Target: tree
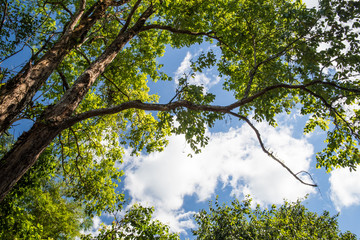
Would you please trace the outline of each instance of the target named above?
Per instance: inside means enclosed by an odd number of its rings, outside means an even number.
[[[39,160],[31,170],[27,172],[24,176],[2,202],[0,206],[0,239],[73,239],[77,236],[80,237],[81,231],[91,226],[91,218],[86,214],[85,209],[82,203],[68,198],[66,182],[58,181],[52,177],[56,163],[53,158],[46,156],[48,152],[45,152],[39,159]]]
[[[317,155],[317,166],[330,170],[334,167],[349,167],[354,170],[360,161],[358,146],[359,111],[352,107],[359,100],[359,42],[357,33],[360,8],[358,1],[328,0],[321,1],[320,10],[308,9],[299,1],[276,0],[242,1],[200,1],[96,0],[26,1],[3,3],[0,30],[3,49],[1,59],[6,60],[22,48],[30,48],[32,54],[19,71],[15,73],[3,67],[0,93],[0,122],[2,138],[8,144],[1,149],[4,154],[0,162],[0,183],[1,201],[47,148],[57,165],[53,173],[55,177],[68,182],[68,196],[82,200],[89,214],[96,213],[115,206],[118,202],[115,189],[122,173],[117,170],[115,163],[121,159],[123,145],[131,146],[135,154],[143,150],[150,152],[162,149],[166,144],[166,135],[184,133],[191,147],[198,151],[208,140],[204,134],[206,126],[213,126],[215,121],[229,114],[250,125],[257,136],[262,149],[300,181],[311,186],[316,184],[305,182],[270,152],[262,142],[260,132],[253,126],[253,121],[265,121],[276,127],[275,115],[300,108],[301,114],[309,116],[304,132],[312,132],[317,126],[328,132],[327,147]],[[210,50],[193,61],[193,74],[209,67],[216,67],[223,80],[224,89],[235,96],[236,101],[225,106],[211,105],[215,98],[214,94],[202,92],[202,86],[190,85],[186,76],[179,81],[179,88],[174,98],[167,103],[158,103],[158,96],[148,94],[147,81],[172,80],[162,70],[156,59],[164,53],[167,44],[177,49],[206,41],[215,44],[221,52],[219,56]],[[12,142],[7,141],[9,127],[22,118],[34,121],[31,129]],[[23,19],[19,25],[7,24],[16,18]],[[322,43],[328,43],[327,49],[318,50]],[[155,117],[150,111],[159,112]]]
[[[152,219],[152,215],[155,209],[151,207],[143,207],[139,205],[133,205],[130,209],[126,211],[125,215],[119,220],[115,217],[115,221],[113,221],[111,226],[104,226],[100,229],[100,233],[95,237],[90,234],[84,235],[80,238],[84,240],[91,239],[105,240],[108,239],[143,239],[180,240],[178,234],[174,233],[169,233],[169,226],[165,225],[159,221]]]
[[[198,224],[198,228],[192,232],[199,239],[221,239],[225,240],[232,239],[357,239],[355,235],[350,232],[341,233],[338,227],[337,219],[338,215],[332,216],[325,210],[322,215],[311,212],[302,205],[300,200],[292,203],[286,202],[278,208],[274,205],[269,209],[261,209],[258,204],[253,210],[251,207],[251,199],[248,198],[241,202],[236,199],[232,201],[230,207],[224,204],[220,205],[216,199],[215,206],[210,204],[209,212],[203,210],[195,215],[195,219]]]

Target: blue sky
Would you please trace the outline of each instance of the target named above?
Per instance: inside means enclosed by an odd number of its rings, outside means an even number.
[[[263,153],[253,131],[237,119],[228,117],[226,121],[218,122],[213,129],[208,129],[209,143],[200,154],[193,154],[192,159],[186,156],[192,151],[185,141],[184,136],[171,136],[169,144],[164,152],[132,157],[126,153],[124,164],[120,167],[125,171],[123,185],[127,196],[131,197],[132,201],[155,207],[155,217],[160,220],[170,225],[173,231],[182,233],[182,238],[192,238],[189,229],[196,227],[192,217],[193,213],[203,208],[207,209],[209,200],[213,200],[218,194],[221,201],[230,202],[233,196],[243,200],[245,195],[250,194],[254,201],[266,207],[272,204],[282,204],[284,199],[292,201],[302,198],[308,194],[308,199],[304,202],[310,210],[322,213],[325,209],[333,215],[340,211],[339,224],[342,231],[350,230],[360,236],[360,222],[357,218],[360,212],[360,187],[358,183],[360,179],[360,172],[350,172],[346,169],[338,169],[328,174],[322,169],[315,169],[315,153],[323,149],[326,132],[316,131],[308,135],[303,135],[302,131],[306,118],[299,115],[296,111],[289,115],[283,114],[278,116],[278,127],[274,128],[264,123],[256,124],[267,146],[295,172],[303,170],[310,172],[315,181],[319,185],[319,189],[306,186],[298,182],[282,167]],[[176,89],[176,79],[184,72],[189,71],[189,60],[196,57],[202,50],[206,50],[209,46],[196,46],[189,49],[172,50],[159,60],[167,63],[165,71],[173,74],[175,81],[152,86],[157,88],[153,91],[161,96],[160,102],[168,102]],[[232,95],[221,91],[221,81],[212,70],[200,75],[195,76],[194,83],[203,84],[206,90],[217,94],[216,104],[222,104],[231,103]]]
[[[122,185],[127,197],[131,198],[131,204],[136,202],[149,206],[154,206],[156,210],[154,217],[171,226],[172,231],[180,232],[182,239],[193,238],[190,230],[196,227],[192,215],[202,209],[207,209],[209,200],[214,200],[218,194],[221,202],[229,202],[235,197],[243,199],[245,195],[250,194],[254,201],[266,207],[272,204],[282,204],[284,199],[291,201],[308,196],[304,203],[311,211],[315,211],[321,214],[325,210],[334,215],[340,211],[339,224],[342,232],[348,230],[360,236],[360,172],[351,172],[347,169],[336,169],[329,173],[322,169],[316,169],[315,153],[323,149],[326,133],[319,130],[304,136],[303,128],[307,118],[299,115],[296,109],[290,115],[282,114],[277,117],[279,127],[274,128],[264,123],[255,124],[260,132],[265,143],[281,160],[295,172],[308,171],[318,185],[319,189],[306,186],[298,182],[283,168],[276,162],[263,153],[253,131],[236,118],[227,117],[225,121],[217,122],[214,128],[208,129],[209,143],[200,154],[193,154],[192,158],[186,157],[191,151],[182,135],[169,137],[169,144],[165,151],[137,157],[130,157],[131,149],[127,149],[123,164],[119,167],[123,169],[125,173]],[[151,92],[159,94],[161,103],[166,103],[175,95],[176,79],[190,72],[189,61],[196,58],[201,51],[215,47],[208,45],[200,45],[189,48],[177,50],[168,48],[164,57],[158,60],[164,64],[164,70],[174,78],[174,82],[166,82],[150,83]],[[222,90],[222,80],[217,76],[216,71],[211,69],[195,76],[190,82],[204,86],[205,91],[211,92],[217,95],[215,104],[224,105],[231,103],[233,99],[232,95]],[[99,223],[109,219],[105,217],[95,219],[94,231]],[[306,1],[309,6],[317,6],[315,1]]]

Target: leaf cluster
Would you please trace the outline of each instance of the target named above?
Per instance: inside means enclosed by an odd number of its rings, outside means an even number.
[[[286,201],[279,207],[274,205],[268,209],[263,209],[258,205],[254,208],[252,208],[251,198],[247,198],[241,202],[236,199],[231,202],[231,205],[220,205],[217,199],[213,206],[211,203],[208,211],[203,210],[195,215],[195,219],[199,226],[193,232],[197,239],[357,239],[355,235],[349,232],[341,233],[338,228],[337,219],[338,215],[330,216],[329,212],[324,212],[320,215],[309,211],[302,205],[300,200],[291,203]]]

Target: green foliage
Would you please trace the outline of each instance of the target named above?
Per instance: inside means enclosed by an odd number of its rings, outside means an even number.
[[[102,225],[104,226],[100,229],[100,233],[95,237],[90,234],[88,235],[84,235],[80,238],[83,240],[98,239],[98,240],[117,239],[156,239],[163,240],[167,239],[171,240],[180,240],[179,236],[175,233],[169,233],[169,227],[157,220],[152,220],[152,215],[154,211],[154,208],[148,207],[143,207],[139,205],[133,205],[130,209],[126,211],[125,215],[119,220],[115,219],[110,226]]]
[[[122,155],[122,151],[118,144],[118,133],[111,131],[105,132],[107,128],[101,121],[89,121],[75,126],[63,132],[58,138],[53,154],[59,155],[57,175],[67,184],[67,196],[73,199],[84,204],[86,213],[91,216],[95,214],[100,215],[102,211],[112,209],[121,201],[123,196],[116,189],[123,173],[118,168],[115,164],[121,163]],[[78,129],[86,129],[86,131],[81,131]]]
[[[0,209],[0,239],[73,239],[77,236],[80,236],[80,231],[90,226],[92,220],[84,213],[84,207],[81,203],[66,197],[67,185],[59,179],[53,178],[56,166],[53,158],[46,154],[40,158],[38,162],[18,183],[11,193],[1,202]]]
[[[253,209],[251,206],[251,199],[248,198],[243,201],[233,200],[230,206],[224,204],[220,205],[217,200],[214,206],[210,204],[209,212],[203,210],[194,216],[199,226],[193,232],[197,239],[217,239],[221,240],[234,239],[353,239],[357,239],[355,235],[349,232],[341,233],[338,227],[337,219],[338,215],[330,216],[329,212],[324,211],[321,215],[311,212],[302,205],[300,199],[296,202],[290,203],[285,201],[280,207],[273,206],[269,209],[263,209],[258,205]]]
[[[29,38],[33,35],[41,20],[41,16],[33,14],[34,8],[31,4],[31,1],[2,1],[0,12],[0,19],[1,23],[0,34],[0,57],[1,55],[0,62],[1,62],[16,52],[19,48],[23,48],[25,43],[29,42]]]
[[[162,69],[159,59],[164,54],[166,46],[180,48],[208,42],[219,51],[205,51],[192,61],[191,72],[180,79],[176,94],[169,104],[176,102],[187,103],[189,107],[181,107],[156,114],[139,109],[128,109],[110,115],[93,117],[77,123],[61,133],[44,152],[33,169],[20,182],[4,204],[2,224],[13,230],[11,237],[50,233],[47,224],[53,221],[36,222],[39,212],[55,214],[65,224],[59,224],[59,229],[67,227],[72,230],[66,236],[76,235],[81,225],[66,219],[76,219],[82,214],[87,218],[107,211],[112,212],[123,200],[123,195],[116,189],[123,174],[119,167],[122,161],[124,147],[131,147],[135,155],[141,152],[161,151],[167,144],[166,137],[172,134],[184,134],[189,145],[197,152],[209,142],[205,130],[231,111],[255,121],[264,121],[276,127],[276,115],[295,110],[310,118],[304,128],[304,133],[309,133],[319,128],[328,133],[326,149],[317,154],[317,167],[324,167],[329,171],[337,167],[348,167],[354,171],[360,163],[359,143],[360,113],[354,106],[359,104],[359,89],[360,55],[359,30],[360,7],[358,1],[333,0],[321,0],[319,9],[308,9],[299,1],[281,0],[231,1],[179,0],[139,1],[138,8],[133,8],[138,1],[133,0],[119,6],[111,6],[106,9],[104,17],[97,21],[85,36],[79,36],[76,40],[79,45],[69,51],[30,104],[18,115],[19,119],[25,118],[35,122],[42,117],[45,109],[50,105],[58,102],[81,74],[104,52],[126,24],[132,26],[149,6],[153,7],[154,13],[147,21],[144,29],[131,39],[97,79],[73,114],[85,113],[93,110],[111,108],[132,101],[157,104],[161,96],[150,94],[149,82],[173,80]],[[45,54],[62,35],[82,1],[78,0],[36,1],[21,0],[17,1],[5,1],[0,10],[0,63],[24,48],[30,48],[32,64]],[[235,97],[237,107],[216,112],[199,109],[211,105],[216,99],[215,95],[205,91],[203,86],[191,85],[189,79],[208,68],[215,68],[222,79],[223,89]],[[14,141],[10,135],[3,134],[0,138],[0,156],[4,156],[11,148]],[[4,85],[16,70],[0,67],[0,84]],[[138,207],[128,213],[138,219],[144,215],[148,217],[152,212],[148,209]],[[85,7],[86,11],[105,1],[90,0]],[[17,226],[13,220],[22,219]],[[70,211],[72,207],[82,210]],[[322,47],[325,42],[328,47]]]

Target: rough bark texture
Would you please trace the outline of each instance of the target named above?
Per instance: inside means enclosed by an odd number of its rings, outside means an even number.
[[[145,22],[153,12],[152,7],[149,7],[139,19],[133,27],[125,31],[121,31],[117,37],[98,59],[93,62],[79,77],[58,103],[52,106],[48,107],[30,130],[22,135],[10,151],[0,160],[0,202],[16,183],[37,160],[39,156],[42,152],[61,131],[68,127],[65,123],[67,119],[71,116],[100,74],[104,72],[106,66],[110,64],[128,41],[140,32]]]
[[[56,68],[61,62],[64,57],[74,48],[84,40],[86,35],[93,25],[101,18],[102,18],[111,1],[99,1],[90,8],[87,12],[83,14],[78,24],[74,29],[68,28],[61,37],[50,50],[45,53],[39,60],[34,63],[30,61],[16,76],[8,81],[0,90],[0,135],[9,127],[19,114],[29,103],[35,94]],[[72,25],[70,20],[69,24]]]

